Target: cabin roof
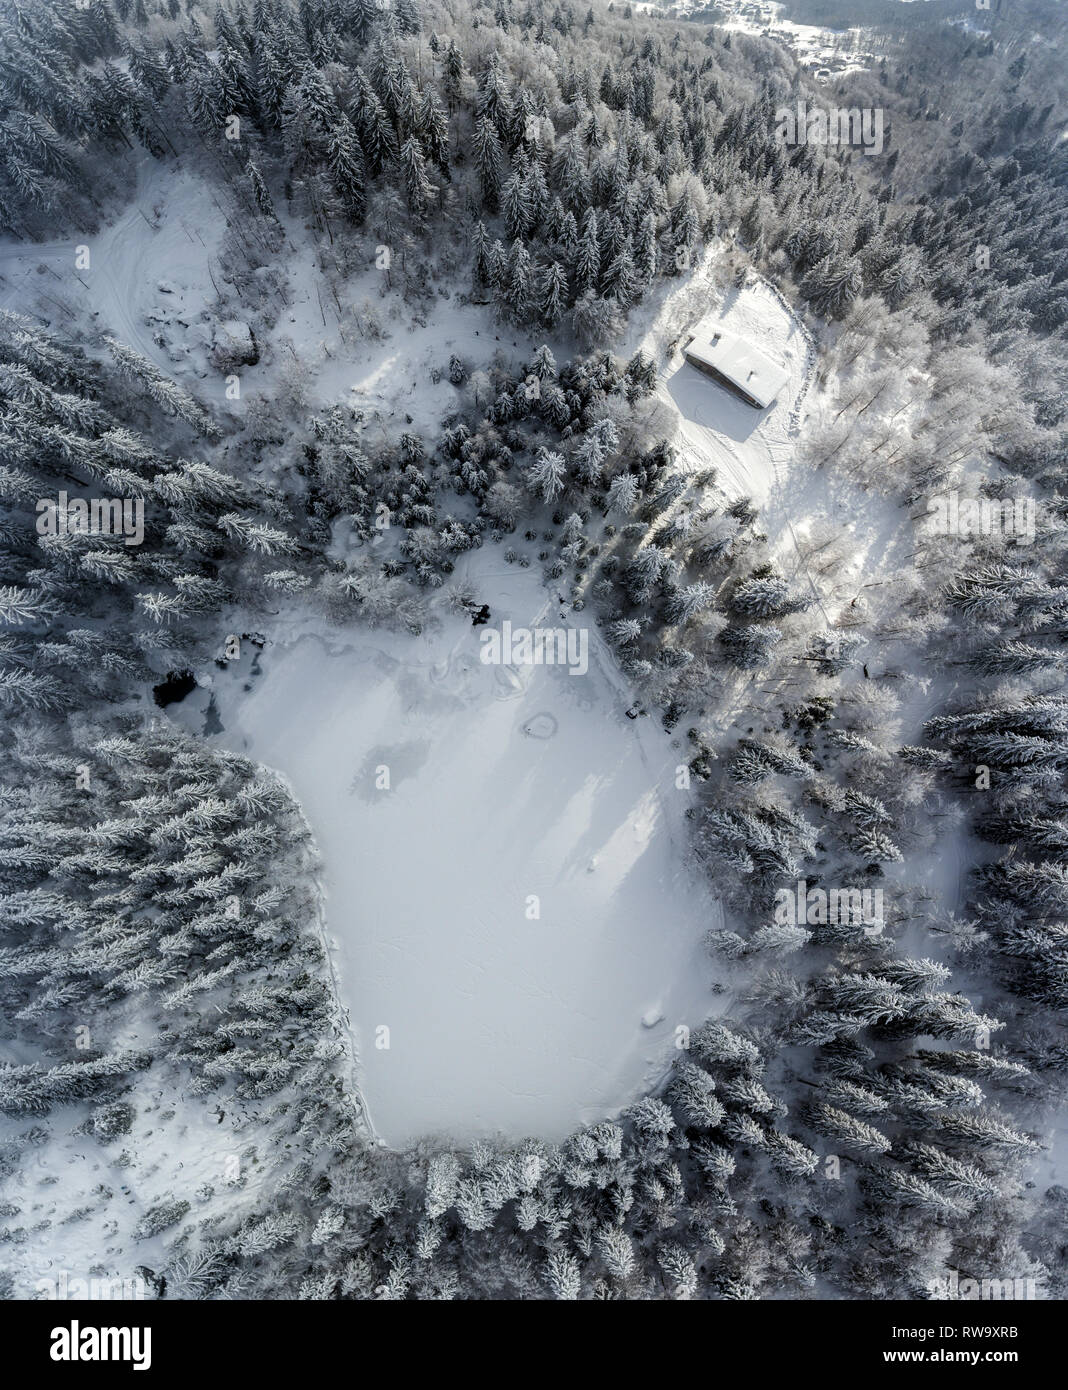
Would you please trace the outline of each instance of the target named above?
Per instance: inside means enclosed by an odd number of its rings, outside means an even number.
[[[694,327],[692,340],[685,347],[685,356],[697,364],[712,368],[763,408],[771,404],[788,380],[788,372],[747,340],[728,330],[714,319],[703,319]]]

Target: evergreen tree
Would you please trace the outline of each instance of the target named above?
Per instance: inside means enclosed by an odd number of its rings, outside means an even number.
[[[568,289],[566,274],[559,262],[553,261],[544,274],[542,295],[540,309],[542,319],[549,328],[554,328],[560,321],[565,311]]]
[[[366,175],[362,151],[354,128],[346,116],[341,113],[326,137],[326,153],[332,181],[346,215],[350,221],[357,225],[363,221],[366,209],[365,187]]]
[[[418,216],[424,215],[428,209],[429,203],[437,189],[430,181],[427,173],[426,162],[418,143],[414,137],[410,136],[403,145],[400,154],[400,162],[410,209]]]
[[[474,144],[475,161],[479,176],[482,200],[487,211],[491,214],[496,214],[499,206],[503,157],[498,136],[490,118],[482,118],[477,122]]]
[[[566,480],[566,464],[562,454],[543,448],[539,449],[535,461],[528,470],[527,476],[531,487],[540,493],[544,502],[550,504],[560,496]]]
[[[504,269],[503,294],[504,302],[516,322],[525,322],[528,315],[533,291],[533,270],[530,254],[521,240],[516,240],[513,244]]]
[[[254,160],[250,157],[245,166],[245,171],[250,183],[255,201],[259,210],[264,216],[277,221],[273,203],[265,181]]]

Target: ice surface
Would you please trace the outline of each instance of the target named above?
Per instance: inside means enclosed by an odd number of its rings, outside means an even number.
[[[584,615],[564,612],[532,571],[508,567],[489,546],[464,560],[496,627],[507,617],[517,626],[590,626],[590,672],[574,677],[564,667],[484,665],[478,634],[466,615],[445,615],[440,630],[416,638],[377,632],[305,637],[261,655],[263,675],[246,695],[239,677],[216,685],[227,743],[287,775],[307,813],[323,854],[327,932],[340,943],[337,962],[342,994],[358,1036],[365,1094],[378,1135],[395,1146],[426,1132],[445,1132],[462,1139],[496,1131],[553,1138],[619,1109],[663,1075],[674,1054],[675,1030],[722,1008],[701,936],[721,921],[720,909],[686,858],[688,792],[676,789],[676,768],[688,755],[649,719],[623,716],[630,699],[608,652]]]

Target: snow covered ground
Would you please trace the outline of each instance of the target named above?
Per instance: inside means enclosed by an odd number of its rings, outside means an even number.
[[[454,288],[436,296],[415,316],[396,288],[389,293],[384,271],[369,263],[361,273],[347,276],[338,302],[311,246],[294,232],[300,250],[286,261],[288,304],[273,331],[276,356],[292,355],[309,375],[310,394],[325,404],[345,403],[388,428],[410,425],[431,432],[456,404],[456,390],[444,373],[454,353],[471,367],[485,365],[497,349],[529,355],[530,345],[525,335],[502,329],[489,306],[460,302]],[[243,389],[272,388],[274,372],[271,366],[246,368],[242,373]],[[392,274],[397,283],[401,278],[395,267]]]
[[[203,359],[202,344],[193,326],[215,294],[211,267],[221,236],[222,219],[206,183],[197,176],[144,156],[139,164],[134,198],[126,210],[95,235],[43,243],[0,242],[0,307],[25,312],[40,294],[40,312],[60,329],[72,329],[77,311],[89,310],[97,326],[165,370],[179,375],[188,358],[199,366]],[[176,343],[179,357],[162,342]]]
[[[434,1131],[465,1139],[498,1131],[561,1139],[579,1123],[612,1114],[661,1079],[675,1054],[676,1032],[722,1007],[701,937],[721,922],[721,910],[687,859],[687,791],[676,789],[676,768],[688,755],[649,719],[625,717],[630,697],[595,629],[558,605],[533,568],[507,565],[489,545],[456,566],[492,609],[488,626],[583,627],[589,632],[589,671],[572,676],[566,667],[482,664],[480,634],[468,615],[447,614],[420,638],[371,631],[309,636],[266,649],[257,662],[264,675],[250,680],[248,657],[216,681],[214,693],[226,745],[281,771],[291,782],[323,850],[327,932],[336,944],[339,985],[358,1038],[364,1093],[375,1129],[391,1145]],[[208,693],[199,691],[184,704],[204,709]]]
[[[0,308],[35,312],[62,331],[97,330],[112,335],[179,380],[218,415],[243,416],[248,400],[276,392],[280,370],[296,368],[312,402],[353,405],[376,424],[433,430],[457,399],[445,371],[454,352],[472,368],[486,365],[496,352],[526,360],[534,346],[527,335],[501,327],[489,306],[461,301],[453,281],[415,312],[402,298],[403,267],[395,261],[388,272],[376,264],[376,247],[368,244],[366,262],[343,277],[328,274],[299,220],[280,212],[288,237],[284,250],[284,289],[277,321],[268,333],[258,327],[259,362],[240,366],[240,404],[227,395],[229,377],[212,362],[211,348],[226,320],[247,334],[240,296],[226,280],[222,265],[224,216],[207,180],[146,155],[140,158],[128,208],[95,234],[41,243],[0,242]]]
[[[716,467],[718,485],[730,496],[747,495],[763,507],[797,446],[791,415],[811,367],[807,342],[802,326],[785,302],[765,282],[755,279],[744,287],[718,291],[710,285],[701,312],[715,316],[730,330],[753,344],[788,371],[788,381],[770,408],[757,411],[685,361],[682,350],[693,324],[682,325],[675,345],[660,362],[658,393],[679,412],[677,444],[684,468]],[[670,298],[640,345],[656,359],[666,323],[674,320]],[[693,277],[700,282],[704,266]]]
[[[27,1148],[18,1175],[4,1193],[18,1208],[17,1213],[0,1207],[0,1264],[15,1280],[15,1296],[24,1299],[48,1294],[40,1280],[131,1279],[139,1264],[158,1270],[166,1263],[166,1247],[180,1231],[206,1219],[230,1213],[236,1200],[247,1200],[261,1190],[262,1176],[256,1145],[269,1146],[271,1138],[260,1117],[245,1114],[240,1102],[207,1100],[156,1091],[152,1082],[139,1078],[124,1099],[136,1114],[131,1132],[105,1144],[80,1128],[84,1106],[58,1107],[53,1113],[50,1141]],[[177,1200],[189,1205],[164,1235],[138,1236],[137,1226],[154,1208]],[[0,1119],[0,1143],[31,1130],[32,1117]],[[144,1291],[125,1296],[147,1297]]]

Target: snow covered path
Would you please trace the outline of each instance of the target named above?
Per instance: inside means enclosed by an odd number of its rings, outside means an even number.
[[[361,1083],[376,1132],[393,1146],[431,1131],[466,1139],[495,1132],[560,1139],[580,1123],[612,1114],[661,1080],[673,1058],[676,1027],[692,1027],[727,1001],[711,992],[714,968],[701,943],[705,931],[721,925],[722,911],[686,856],[688,793],[675,787],[676,766],[687,757],[651,720],[626,718],[628,696],[596,631],[589,628],[589,673],[572,676],[565,667],[482,664],[479,633],[465,614],[418,638],[379,633],[306,637],[262,654],[263,677],[244,693],[247,669],[226,674],[215,690],[227,745],[285,773],[302,803],[323,852],[327,931],[336,943],[339,985],[360,1042]],[[463,567],[491,609],[490,626],[563,627],[581,615],[563,614],[533,571],[504,565],[495,546],[465,557]]]

